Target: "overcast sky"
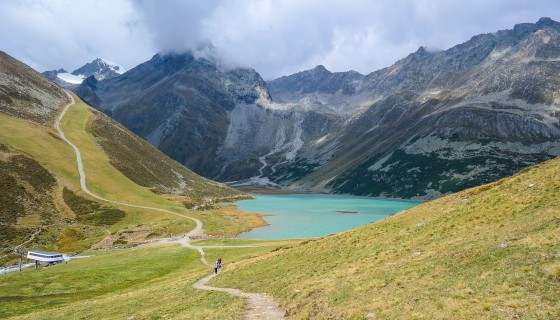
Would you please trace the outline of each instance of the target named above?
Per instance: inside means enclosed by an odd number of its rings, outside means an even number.
[[[267,80],[301,71],[322,64],[332,71],[354,70],[366,74],[390,65],[422,46],[432,49],[445,49],[465,41],[474,35],[512,28],[516,23],[533,22],[544,16],[560,21],[560,3],[556,0],[263,0],[35,0],[0,0],[0,49],[41,71],[63,68],[71,71],[98,57],[116,62],[128,69],[150,59],[156,52],[183,51],[212,45],[223,60],[236,65],[253,67]]]

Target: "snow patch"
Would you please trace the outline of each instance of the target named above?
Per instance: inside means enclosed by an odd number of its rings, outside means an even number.
[[[127,71],[125,68],[118,64],[107,60],[103,58],[100,58],[100,60],[104,62],[111,70],[119,74],[123,74]]]
[[[318,139],[313,142],[316,144],[321,144],[326,140],[329,135],[328,133],[327,135],[325,135]]]
[[[57,76],[60,79],[66,82],[73,84],[81,84],[86,77],[83,75],[75,75],[68,73],[58,73]]]

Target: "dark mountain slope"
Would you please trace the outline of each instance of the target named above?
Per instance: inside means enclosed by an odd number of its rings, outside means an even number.
[[[189,207],[209,202],[232,200],[238,198],[246,198],[247,196],[225,185],[200,177],[179,163],[171,159],[154,147],[129,131],[104,114],[97,112],[89,124],[89,130],[109,157],[112,165],[137,184],[151,189],[156,193],[177,195],[186,197],[183,201]]]

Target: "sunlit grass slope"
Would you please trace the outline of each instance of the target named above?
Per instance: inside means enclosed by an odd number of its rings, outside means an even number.
[[[224,293],[202,291],[193,289],[192,284],[199,279],[211,273],[212,269],[200,263],[198,252],[175,245],[163,245],[129,250],[95,252],[93,257],[85,258],[54,266],[37,270],[28,268],[22,273],[11,273],[0,277],[0,318],[29,319],[242,319],[244,300]],[[265,248],[223,249],[207,250],[208,259],[212,260],[222,257],[225,270],[233,261],[257,256],[273,250],[274,246]]]
[[[37,201],[45,203],[54,203],[57,207],[53,210],[59,213],[58,219],[53,213],[48,221],[39,217],[35,220],[18,218],[11,226],[17,228],[23,228],[27,239],[31,238],[33,232],[39,232],[32,242],[26,243],[25,248],[35,247],[66,252],[73,252],[86,248],[111,232],[130,227],[137,227],[146,229],[165,230],[166,225],[177,225],[177,221],[181,221],[182,229],[175,232],[182,233],[195,226],[189,219],[148,210],[121,207],[126,213],[125,217],[114,223],[97,226],[78,222],[78,213],[73,211],[70,204],[63,196],[64,186],[79,197],[88,198],[86,194],[80,190],[75,154],[71,148],[59,138],[53,128],[36,124],[8,116],[0,115],[2,126],[0,133],[0,142],[6,146],[4,152],[7,162],[15,156],[21,155],[34,160],[56,178],[56,184],[51,192],[43,192],[43,197],[36,197]],[[155,193],[132,182],[112,166],[100,147],[95,144],[93,139],[84,128],[91,114],[82,103],[70,109],[61,126],[71,140],[82,150],[85,170],[88,176],[88,188],[108,198],[125,202],[133,202],[144,205],[161,207],[188,214],[181,201],[176,201]],[[27,206],[23,217],[41,215],[43,210]],[[16,184],[25,189],[34,190],[33,185],[29,186],[20,179],[16,179]],[[16,243],[3,243],[10,251]],[[116,206],[106,203],[99,203],[102,207],[110,208]],[[160,232],[163,236],[166,232]]]
[[[254,292],[267,292],[277,299],[293,319],[531,319],[560,319],[560,159],[556,159],[525,170],[510,178],[455,194],[427,203],[358,229],[277,251],[248,263],[240,264],[233,270],[214,279],[211,284],[218,286],[231,286]]]
[[[181,204],[173,201],[169,201],[146,188],[138,185],[130,180],[121,172],[111,165],[109,157],[97,143],[87,130],[87,124],[92,114],[86,105],[80,100],[76,100],[76,105],[70,108],[61,122],[61,127],[70,140],[78,146],[81,152],[85,170],[88,177],[87,184],[89,189],[93,192],[103,197],[113,200],[117,200],[123,202],[132,202],[139,205],[154,206],[158,206],[162,208],[179,210],[183,209]]]

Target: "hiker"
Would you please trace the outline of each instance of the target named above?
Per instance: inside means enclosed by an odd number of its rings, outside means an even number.
[[[220,268],[221,268],[222,260],[221,258],[217,258],[219,259],[217,260]]]
[[[216,275],[218,272],[218,270],[221,266],[219,262],[217,260],[214,265],[214,270]]]

